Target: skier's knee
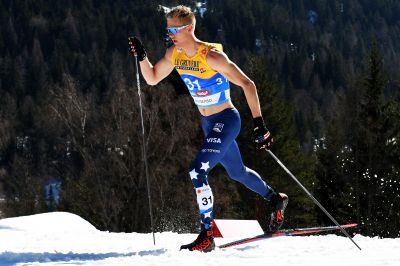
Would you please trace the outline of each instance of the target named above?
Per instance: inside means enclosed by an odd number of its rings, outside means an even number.
[[[230,178],[236,181],[241,182],[246,179],[247,175],[247,173],[246,168],[242,167],[244,168],[236,169],[232,169],[228,171],[228,174]]]
[[[208,185],[208,178],[207,174],[201,174],[197,172],[195,168],[193,168],[189,173],[192,183],[195,189],[196,188],[201,187],[204,185]]]

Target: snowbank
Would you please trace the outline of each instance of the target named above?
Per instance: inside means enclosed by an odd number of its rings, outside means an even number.
[[[400,265],[400,239],[387,239],[371,238],[358,235],[353,238],[362,247],[361,252],[345,237],[334,235],[295,237],[281,237],[257,242],[232,248],[218,250],[205,254],[197,252],[179,251],[179,246],[195,240],[196,234],[181,234],[170,232],[156,233],[156,243],[154,247],[152,234],[126,233],[112,233],[99,231],[92,225],[77,215],[61,212],[54,212],[29,216],[12,218],[0,220],[0,266],[18,265],[165,265],[183,266],[210,265],[228,266],[241,265],[270,265],[278,262],[279,266],[294,265],[316,266],[327,265],[353,266],[358,265],[367,266]],[[220,238],[215,240],[218,246],[234,239],[220,239]]]
[[[79,216],[71,213],[63,212],[53,212],[51,213],[46,213],[28,216],[24,216],[4,219],[0,220],[0,229],[6,229],[19,231],[42,232],[50,233],[51,232],[57,233],[80,232],[93,232],[98,230],[95,227],[85,220]]]

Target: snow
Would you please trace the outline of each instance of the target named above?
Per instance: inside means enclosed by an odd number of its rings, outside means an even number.
[[[292,265],[318,266],[333,265],[337,266],[356,265],[370,266],[393,265],[400,265],[400,238],[394,239],[381,239],[355,235],[354,240],[362,247],[361,251],[354,246],[349,239],[338,235],[281,237],[214,251],[210,253],[179,251],[179,246],[190,242],[195,239],[196,234],[180,234],[172,232],[156,233],[156,245],[153,245],[153,234],[127,233],[112,233],[97,230],[94,226],[77,215],[63,212],[48,213],[0,220],[0,266],[17,265],[171,265],[177,266],[216,265],[277,265],[281,266]],[[228,239],[216,238],[216,244],[219,245],[235,239]]]

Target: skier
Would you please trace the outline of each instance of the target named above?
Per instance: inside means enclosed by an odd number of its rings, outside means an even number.
[[[273,139],[264,124],[255,83],[247,77],[238,66],[231,61],[223,51],[221,44],[212,44],[201,41],[194,34],[196,23],[196,18],[189,8],[181,5],[174,8],[166,15],[167,23],[167,32],[174,45],[167,49],[165,55],[153,66],[148,59],[146,51],[141,41],[136,37],[130,37],[128,42],[130,54],[136,54],[140,64],[141,72],[148,85],[155,85],[170,74],[175,67],[185,83],[201,115],[202,128],[205,136],[204,141],[190,167],[189,174],[196,193],[200,215],[201,231],[196,240],[189,244],[181,246],[181,249],[196,250],[207,252],[215,248],[212,228],[213,194],[208,182],[208,175],[217,163],[221,163],[226,170],[231,179],[236,180],[263,197],[272,209],[269,228],[272,232],[278,230],[283,222],[285,209],[288,202],[288,196],[283,193],[277,193],[261,179],[258,173],[246,167],[243,163],[239,149],[235,139],[239,133],[241,125],[240,114],[231,102],[229,82],[239,85],[243,90],[252,115],[254,124],[253,139],[258,148],[265,149],[271,146]]]

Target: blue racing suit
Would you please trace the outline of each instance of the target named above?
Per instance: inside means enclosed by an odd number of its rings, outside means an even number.
[[[208,182],[208,176],[210,171],[219,163],[225,168],[230,178],[239,182],[268,200],[273,189],[267,185],[256,172],[246,167],[243,163],[239,149],[235,139],[238,135],[240,131],[241,125],[240,115],[234,107],[209,116],[202,116],[202,128],[205,136],[204,141],[191,166],[189,173],[196,192],[198,206],[200,211],[201,223],[202,229],[209,229],[212,223],[212,215],[214,198]],[[206,57],[209,51],[218,47],[214,45],[204,43],[199,46],[197,54],[191,58],[187,57],[183,50],[175,47],[172,56],[172,62],[186,85],[194,101],[198,107],[205,108],[216,106],[226,102],[230,101],[230,90],[228,80],[219,73],[210,68],[206,61]]]
[[[231,109],[226,109],[214,115],[202,117],[202,126],[205,137],[200,149],[191,165],[189,173],[197,195],[197,202],[199,206],[201,219],[201,224],[203,229],[208,229],[212,223],[213,197],[211,189],[208,183],[208,176],[211,169],[219,163],[225,168],[230,178],[241,183],[266,199],[272,190],[261,178],[256,172],[246,167],[243,163],[236,139],[240,131],[241,123],[239,112],[233,108]]]

